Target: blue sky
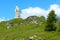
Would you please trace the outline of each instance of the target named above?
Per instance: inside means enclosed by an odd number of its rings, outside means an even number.
[[[60,0],[0,0],[0,20],[2,20],[13,19],[15,16],[15,12],[14,11],[16,6],[19,6],[20,7],[21,15],[22,16],[23,15],[25,17],[27,14],[27,10],[31,11],[30,10],[29,8],[31,8],[31,10],[36,8],[37,10],[39,8],[44,10],[48,10],[49,9],[51,5],[55,5],[59,6],[60,9]],[[25,15],[22,14],[25,14],[22,12],[26,12]],[[25,9],[25,10],[24,11],[24,9]],[[36,12],[36,14],[37,14],[37,13]],[[23,18],[24,17],[22,17],[22,18]]]

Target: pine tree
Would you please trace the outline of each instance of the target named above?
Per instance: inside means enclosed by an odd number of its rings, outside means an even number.
[[[45,30],[48,31],[55,31],[56,29],[55,25],[54,24],[56,21],[56,15],[54,10],[51,10],[49,14],[48,13],[47,24]]]

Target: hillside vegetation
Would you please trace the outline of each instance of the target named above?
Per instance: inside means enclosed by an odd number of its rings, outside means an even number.
[[[45,25],[46,25],[46,21],[44,17],[43,16],[39,17],[35,16],[31,16],[26,19],[25,20],[20,18],[16,19],[14,19],[7,21],[0,22],[0,40],[29,40],[29,36],[36,36],[35,39],[35,40],[39,40],[39,38],[42,40],[59,40],[60,38],[60,32],[56,31],[48,32],[44,31]],[[57,21],[56,26],[60,27],[59,26],[58,22]],[[33,20],[34,20],[34,21],[33,22]],[[59,20],[59,22],[60,22],[60,21]],[[9,25],[10,24],[12,25]],[[9,28],[8,29],[8,27],[9,27]]]
[[[56,26],[57,30],[56,28],[56,31],[45,31],[44,29],[46,28],[47,22],[44,16],[39,17],[35,16],[30,16],[25,19],[19,18],[13,19],[6,21],[4,21],[0,22],[0,40],[32,40],[30,39],[29,39],[30,37],[34,39],[33,40],[60,40],[60,19],[58,17],[56,23],[53,25]],[[48,26],[49,25],[52,23],[49,21],[51,19],[52,15],[51,18],[49,15],[50,19],[49,17],[48,23],[49,22]],[[47,26],[49,29],[50,25],[49,27]],[[53,20],[52,24],[53,22],[54,22]],[[50,28],[49,30],[51,30]]]

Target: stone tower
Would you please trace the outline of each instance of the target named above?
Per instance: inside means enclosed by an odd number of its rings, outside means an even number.
[[[16,6],[15,11],[16,15],[15,13],[15,18],[20,18],[20,10],[18,6]]]

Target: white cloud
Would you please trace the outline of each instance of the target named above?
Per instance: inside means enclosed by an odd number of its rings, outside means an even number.
[[[50,6],[50,11],[52,8],[59,17],[60,14],[60,5],[55,4]]]
[[[27,18],[29,16],[34,16],[32,15],[39,16],[43,16],[47,17],[48,13],[53,9],[57,15],[60,15],[60,6],[56,4],[50,5],[50,8],[47,10],[43,9],[39,7],[31,7],[21,10],[22,14],[21,12],[21,17],[23,18]]]
[[[3,18],[0,18],[0,22],[3,21],[5,21],[5,17],[1,17]]]

